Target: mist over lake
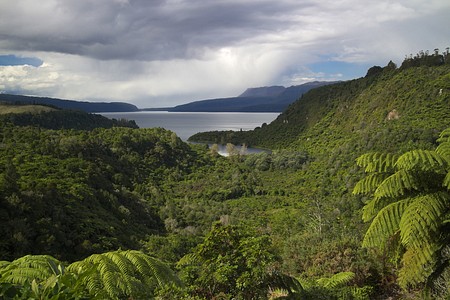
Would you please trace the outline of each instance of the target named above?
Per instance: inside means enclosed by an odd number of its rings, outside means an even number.
[[[251,130],[265,123],[270,124],[280,113],[250,113],[228,112],[175,112],[153,111],[140,111],[138,112],[125,112],[101,113],[101,115],[109,118],[135,120],[136,124],[141,128],[146,128],[161,127],[173,131],[184,141],[194,134],[199,132],[212,131],[221,131],[230,130],[237,131],[242,130],[244,131]]]

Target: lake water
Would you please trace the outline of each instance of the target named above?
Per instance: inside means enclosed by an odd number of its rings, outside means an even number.
[[[138,112],[125,112],[101,113],[104,117],[119,119],[123,118],[129,120],[135,120],[136,124],[141,128],[146,128],[161,127],[175,132],[181,139],[185,141],[195,133],[209,131],[222,131],[231,130],[235,131],[244,130],[251,130],[265,123],[270,124],[280,113],[246,113],[224,112],[175,112],[153,111],[140,111]]]

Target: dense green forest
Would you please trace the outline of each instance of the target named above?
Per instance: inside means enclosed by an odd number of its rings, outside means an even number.
[[[365,77],[311,90],[294,103],[273,122],[250,132],[216,132],[197,134],[192,140],[230,144],[230,156],[223,157],[205,145],[183,143],[174,133],[160,128],[139,129],[125,119],[107,125],[77,112],[63,111],[65,123],[60,125],[49,111],[5,115],[0,118],[0,231],[0,297],[7,299],[382,299],[447,299],[450,295],[449,242],[450,172],[450,66],[447,53],[420,53],[414,57],[408,57],[399,68],[391,62],[385,67],[372,67]],[[231,143],[270,148],[272,153],[246,155],[232,151]]]

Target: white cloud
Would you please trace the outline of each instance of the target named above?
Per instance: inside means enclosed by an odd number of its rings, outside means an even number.
[[[41,67],[19,66],[0,67],[0,89],[26,93],[74,99],[129,101],[141,107],[168,106],[204,98],[232,96],[239,94],[248,87],[276,84],[301,83],[305,80],[325,80],[346,79],[346,74],[333,70],[309,70],[309,65],[323,61],[339,61],[357,65],[374,64],[386,64],[391,58],[398,63],[407,54],[436,47],[446,48],[448,41],[450,2],[443,0],[420,1],[416,0],[379,0],[303,1],[287,0],[217,1],[189,0],[154,1],[138,0],[68,0],[64,1],[48,0],[37,1],[22,0],[16,1],[0,2],[0,54],[13,54],[39,58],[45,62]]]

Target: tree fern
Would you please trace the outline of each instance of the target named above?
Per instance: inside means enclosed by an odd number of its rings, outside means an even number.
[[[104,293],[111,299],[116,299],[124,297],[150,297],[155,286],[161,286],[168,283],[173,283],[180,286],[181,282],[173,272],[163,263],[156,259],[146,255],[138,251],[130,250],[128,251],[118,251],[92,255],[84,260],[72,264],[67,268],[72,272],[80,274],[87,272],[90,275],[83,277],[83,285],[88,289],[91,294],[96,295]]]
[[[341,273],[334,274],[332,277],[328,278],[321,278],[317,280],[318,284],[328,289],[332,289],[343,286],[347,284],[355,278],[355,273],[351,272],[339,272]]]
[[[0,270],[0,282],[6,282],[14,284],[24,284],[28,282],[31,283],[32,280],[43,281],[52,275],[61,273],[59,268],[60,262],[56,259],[48,255],[28,255],[17,259],[10,263],[2,263]]]
[[[386,177],[386,174],[374,173],[370,174],[364,178],[357,182],[353,190],[353,194],[364,194],[369,195],[367,194],[372,194]]]
[[[443,254],[450,240],[449,227],[447,223],[450,218],[450,129],[445,129],[438,140],[440,144],[435,151],[427,150],[414,150],[404,153],[392,164],[394,156],[373,153],[361,156],[357,161],[358,165],[365,168],[366,172],[373,173],[358,183],[354,190],[354,194],[371,192],[381,176],[392,173],[380,183],[373,193],[374,198],[366,204],[363,210],[363,220],[372,222],[367,231],[363,241],[363,247],[377,247],[384,250],[389,240],[399,241],[404,248],[399,272],[398,281],[403,288],[425,283],[429,285],[433,278],[440,278],[440,274],[448,269],[449,261]]]
[[[430,242],[433,238],[437,236],[437,233],[440,228],[446,209],[450,203],[450,196],[446,193],[438,193],[417,197],[408,207],[402,216],[400,223],[401,233],[401,242],[406,246],[420,249],[424,243]]]
[[[447,162],[450,162],[450,140],[446,140],[439,144],[440,145],[436,148],[436,152],[447,160]]]
[[[379,198],[386,197],[395,198],[403,196],[408,190],[418,190],[421,185],[417,180],[417,178],[414,173],[406,170],[400,170],[390,176],[383,181],[374,192],[374,197]]]
[[[390,198],[373,198],[363,207],[363,211],[362,218],[364,222],[367,222],[372,220],[380,211],[382,209],[394,201]]]
[[[437,251],[439,248],[438,244],[432,243],[425,243],[421,249],[412,249],[414,248],[407,249],[403,256],[402,261],[402,267],[399,272],[398,281],[399,285],[404,288],[412,287],[418,284],[426,282],[428,277],[434,272],[435,266],[437,259]]]
[[[386,243],[390,237],[394,236],[398,231],[400,227],[400,223],[401,217],[404,212],[410,203],[409,199],[404,200],[392,203],[382,209],[376,216],[369,227],[365,235],[363,242],[363,247],[376,247],[382,249],[386,248]]]
[[[409,170],[413,170],[428,171],[432,170],[435,172],[443,171],[447,168],[448,164],[444,157],[435,151],[427,150],[412,150],[400,156],[395,164],[398,169]]]
[[[398,157],[396,154],[373,152],[375,153],[370,153],[364,154],[357,158],[356,162],[358,166],[365,168],[365,172],[378,172],[383,173],[392,171],[393,167]]]

